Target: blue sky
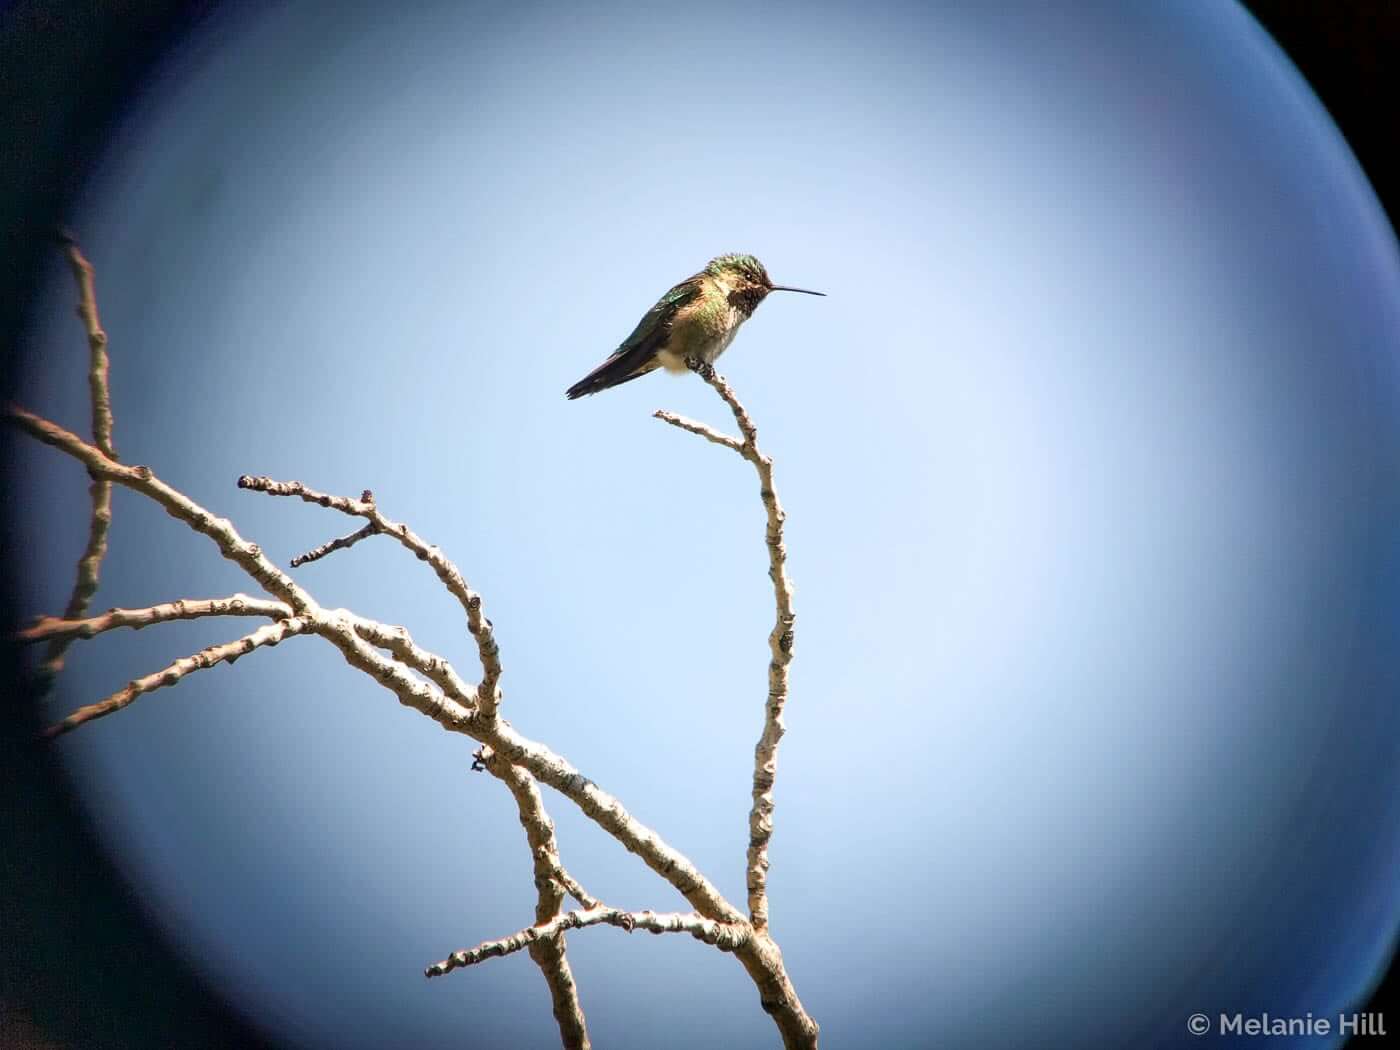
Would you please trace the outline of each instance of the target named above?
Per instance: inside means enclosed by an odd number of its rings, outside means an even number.
[[[1028,5],[644,7],[299,6],[223,18],[174,58],[126,122],[73,222],[94,261],[112,350],[118,449],[216,511],[282,561],[354,526],[325,510],[237,491],[239,473],[269,474],[352,495],[363,489],[451,555],[487,602],[504,653],[507,717],[563,753],[741,901],[752,749],[760,727],[771,610],[756,481],[738,458],[648,418],[660,406],[728,427],[722,404],[694,378],[657,375],[573,404],[562,391],[610,352],[661,292],[723,251],[756,253],[776,280],[829,294],[770,298],[721,361],[777,462],[799,618],[772,859],[773,926],[799,991],[831,1045],[988,1045],[1054,1031],[1057,1045],[1175,1045],[1191,1011],[1333,1012],[1366,988],[1396,929],[1397,762],[1397,254],[1373,195],[1320,106],[1248,15],[1206,2],[1047,9]],[[555,1037],[543,986],[524,955],[425,983],[422,965],[527,923],[534,910],[528,853],[505,791],[467,770],[470,749],[399,705],[312,639],[196,676],[62,742],[96,821],[163,924],[234,1000],[292,1043],[375,1047],[394,1041],[547,1044]],[[771,1044],[775,1033],[735,962],[691,941],[589,930],[568,941],[597,1046],[649,1046],[674,1021],[676,1046]],[[318,601],[399,624],[470,674],[475,664],[459,613],[425,568],[385,541],[297,570]],[[204,541],[122,492],[98,607],[223,594],[251,586]],[[38,447],[24,458],[34,611],[60,608],[82,540],[83,474]],[[109,636],[77,647],[59,702],[75,707],[244,626],[205,622]],[[621,907],[680,908],[678,897],[555,796],[546,795],[570,867],[595,894]],[[70,288],[57,259],[26,403],[78,428],[87,416]]]

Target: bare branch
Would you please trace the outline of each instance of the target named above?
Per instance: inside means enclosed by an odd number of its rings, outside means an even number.
[[[112,440],[113,424],[109,385],[109,361],[107,351],[107,336],[101,325],[96,301],[94,271],[74,240],[65,236],[68,260],[79,290],[78,316],[82,319],[88,336],[90,352],[89,382],[91,395],[92,425],[94,444],[110,458],[117,459]]]
[[[375,505],[371,491],[366,490],[360,501],[324,493],[296,481],[278,481],[269,477],[244,475],[238,479],[238,487],[277,496],[291,496],[351,515],[368,519],[378,532],[391,536],[421,560],[427,562],[450,593],[456,598],[466,613],[469,631],[475,640],[483,673],[477,692],[479,705],[489,715],[494,714],[501,700],[498,685],[502,670],[492,624],[483,614],[481,596],[470,589],[460,571],[437,547],[427,543],[404,524],[385,518]]]
[[[290,577],[263,555],[258,545],[244,540],[226,519],[218,518],[186,496],[157,478],[149,467],[123,465],[65,429],[18,406],[9,406],[9,418],[36,439],[70,455],[84,464],[93,475],[138,491],[157,502],[172,516],[183,521],[196,531],[213,539],[224,556],[240,566],[272,595],[287,602],[298,614],[316,606],[309,595]]]
[[[64,620],[76,620],[83,616],[99,586],[101,564],[107,550],[107,539],[112,518],[111,501],[112,486],[108,480],[94,478],[89,487],[92,508],[89,521],[89,533],[86,545],[78,563],[76,580],[64,613]],[[72,641],[71,637],[57,635],[51,638],[36,673],[35,685],[41,693],[46,693],[65,665],[66,652]]]
[[[320,559],[338,550],[347,549],[362,540],[377,534],[379,530],[371,523],[353,533],[333,539],[313,549],[291,559],[290,566],[296,568]]]
[[[168,513],[214,541],[223,556],[238,565],[271,595],[287,603],[296,614],[310,618],[315,632],[335,644],[349,663],[392,691],[400,702],[426,715],[450,731],[465,733],[473,713],[457,697],[447,696],[418,679],[396,661],[381,656],[357,632],[350,616],[324,612],[304,589],[265,556],[257,544],[244,540],[228,520],[220,518],[157,478],[149,467],[120,465],[67,430],[18,406],[9,406],[8,417],[31,436],[74,457],[88,468],[90,473],[142,493],[162,506]]]
[[[655,832],[632,817],[621,803],[552,750],[519,734],[493,710],[473,709],[458,691],[442,684],[461,680],[440,672],[433,688],[415,677],[402,662],[376,653],[374,645],[399,646],[393,652],[432,678],[431,668],[447,662],[412,645],[403,629],[390,629],[342,611],[322,610],[306,591],[262,554],[257,545],[243,539],[233,526],[159,480],[149,468],[118,464],[67,430],[14,405],[9,417],[34,437],[80,460],[90,471],[148,496],[195,530],[212,538],[222,553],[298,614],[311,620],[313,630],[336,646],[348,662],[394,693],[400,702],[426,715],[450,731],[467,734],[491,747],[510,763],[526,767],[537,779],[561,792],[683,894],[701,914],[729,923],[741,916],[685,856],[666,844]],[[368,641],[359,632],[369,626],[376,641]]]
[[[760,480],[760,493],[768,521],[765,533],[775,605],[775,624],[769,636],[770,654],[769,685],[763,730],[756,746],[752,794],[753,803],[749,817],[750,837],[747,859],[747,882],[750,919],[756,931],[765,931],[768,923],[767,874],[769,869],[768,846],[773,832],[774,788],[778,744],[785,732],[783,709],[788,696],[789,666],[793,656],[795,614],[792,602],[792,584],[786,573],[786,551],[783,534],[785,516],[774,487],[771,457],[764,454],[757,445],[757,429],[748,413],[724,378],[709,365],[692,360],[687,365],[715,390],[731,410],[743,437],[742,442],[670,413],[658,411],[656,417],[736,451],[754,466]]]
[[[522,736],[506,720],[478,716],[471,721],[469,731],[512,764],[523,766],[542,783],[547,784],[575,802],[585,814],[670,883],[702,914],[723,922],[736,922],[743,917],[700,872],[688,858],[670,846],[654,831],[634,818],[619,801],[546,746]]]
[[[759,455],[757,445],[757,431],[747,411],[737,398],[722,375],[718,374],[711,366],[705,365],[693,369],[715,390],[730,408],[743,437],[743,443],[755,456]]]
[[[698,435],[712,442],[742,454],[743,442],[706,425],[678,415],[666,410],[657,410],[653,413],[654,417],[688,432]]]
[[[557,916],[548,922],[525,928],[505,938],[485,942],[473,948],[459,951],[424,970],[427,976],[434,977],[493,958],[511,954],[539,941],[554,938],[566,930],[605,924],[628,930],[642,929],[655,934],[670,933],[688,933],[697,939],[726,951],[735,951],[753,935],[746,923],[731,924],[716,922],[693,913],[627,912],[601,905],[592,909],[571,911]]]
[[[598,906],[601,902],[587,893],[584,887],[564,868],[560,865],[554,873],[554,877],[564,888],[571,897],[584,908],[590,908]]]
[[[109,362],[106,333],[101,327],[96,301],[93,269],[72,239],[65,236],[67,255],[79,292],[78,314],[87,332],[90,354],[88,370],[94,443],[111,459],[117,458],[112,441],[113,422],[109,386]],[[111,482],[94,477],[90,486],[91,511],[87,543],[78,563],[76,580],[63,617],[70,620],[82,618],[99,584],[101,563],[106,553],[111,520]],[[37,671],[37,687],[45,693],[63,668],[70,638],[57,636],[51,639]]]
[[[69,640],[88,639],[111,629],[129,627],[136,629],[164,622],[215,616],[264,616],[282,620],[292,615],[292,609],[285,603],[254,598],[240,593],[226,598],[202,599],[184,599],[140,609],[114,608],[99,616],[83,619],[44,617],[15,635],[20,642],[35,642],[47,639],[61,638]]]
[[[422,674],[439,687],[447,697],[468,710],[474,708],[476,703],[476,688],[462,679],[446,659],[416,645],[405,627],[388,625],[359,616],[341,608],[330,614],[346,621],[361,638],[391,653],[403,663]]]
[[[218,517],[156,477],[150,468],[121,465],[63,428],[19,407],[9,408],[10,419],[35,438],[76,458],[93,474],[147,495],[173,516],[213,540],[223,556],[237,564],[271,595],[287,603],[298,617],[309,620],[309,629],[334,644],[347,662],[392,692],[400,702],[431,718],[448,731],[470,735],[572,800],[582,811],[678,890],[702,916],[726,925],[748,923],[691,861],[628,813],[622,804],[550,749],[519,734],[509,723],[499,718],[494,704],[475,709],[436,685],[420,680],[398,659],[383,655],[358,632],[355,618],[344,612],[322,610],[306,591],[262,554],[257,545],[243,539],[229,521]],[[765,931],[754,930],[732,950],[757,986],[763,1008],[773,1018],[787,1046],[816,1046],[817,1026],[806,1013],[784,969],[779,949]],[[456,568],[402,526],[394,525],[389,531],[412,549],[422,549],[441,577]]]
[[[599,906],[562,867],[552,821],[546,813],[536,781],[528,772],[501,759],[488,747],[483,746],[474,756],[479,764],[503,782],[516,801],[519,819],[531,848],[537,894],[535,925],[547,923],[559,914],[566,891],[587,908]],[[565,952],[565,939],[562,933],[558,937],[539,940],[529,945],[530,955],[541,971],[550,990],[553,1012],[560,1029],[562,1043],[569,1050],[583,1050],[591,1045],[576,985]]]
[[[554,824],[545,811],[535,778],[522,768],[506,762],[491,748],[484,746],[474,756],[483,767],[503,782],[516,800],[520,822],[525,829],[535,863],[536,884],[553,883],[554,905],[544,916],[537,916],[537,921],[543,921],[556,913],[565,893],[573,897],[587,910],[597,906],[601,902],[589,895],[562,865],[554,833]]]
[[[46,730],[45,735],[52,738],[72,730],[85,723],[112,713],[127,706],[140,696],[176,684],[189,674],[225,662],[232,663],[243,655],[263,646],[274,646],[286,638],[307,632],[311,624],[305,617],[292,617],[262,627],[236,640],[207,648],[191,656],[181,658],[162,670],[132,681],[123,689],[96,703],[80,708]]]
[[[749,931],[749,936],[732,949],[759,991],[761,1007],[773,1018],[787,1048],[817,1047],[819,1027],[807,1013],[785,969],[780,949],[765,930],[755,930],[687,858],[628,813],[621,803],[548,748],[519,735],[510,724],[494,716],[473,718],[466,730],[513,764],[526,767],[539,781],[554,788],[576,803],[581,810],[681,893],[701,915],[727,926],[739,926]]]
[[[278,481],[266,476],[242,475],[237,482],[239,488],[274,496],[293,497],[325,507],[337,510],[350,516],[369,518],[374,506],[373,493],[367,489],[359,500],[321,492],[296,481]]]
[[[319,615],[315,628],[316,632],[337,647],[348,664],[365,673],[394,694],[400,703],[427,716],[449,731],[471,735],[473,731],[474,710],[459,697],[431,687],[414,676],[397,660],[385,657],[375,651],[371,644],[360,637],[357,618],[343,612],[323,612]]]
[[[89,639],[108,630],[126,627],[136,629],[164,622],[216,616],[264,616],[275,619],[285,619],[293,615],[287,603],[256,598],[240,593],[226,598],[210,599],[184,599],[140,609],[115,608],[100,616],[79,620],[44,617],[15,635],[19,642],[34,642],[56,637]],[[440,686],[444,692],[463,705],[475,704],[475,687],[462,680],[446,660],[417,646],[405,628],[385,624],[338,610],[365,640],[389,652]]]

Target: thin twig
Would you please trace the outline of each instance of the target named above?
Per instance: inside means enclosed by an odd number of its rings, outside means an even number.
[[[768,550],[775,605],[775,624],[769,635],[770,656],[768,696],[762,733],[756,746],[746,875],[750,920],[757,931],[765,931],[769,920],[766,886],[769,867],[768,846],[773,832],[774,789],[778,744],[785,732],[783,713],[789,690],[789,668],[793,655],[795,614],[792,601],[792,584],[786,573],[786,552],[783,533],[785,515],[773,484],[772,459],[757,446],[757,430],[750,416],[725,379],[709,365],[690,360],[689,366],[717,392],[732,412],[743,438],[742,442],[703,425],[661,410],[654,414],[661,420],[734,450],[753,465],[760,480],[760,494],[766,513],[765,541]]]
[[[97,307],[93,269],[73,239],[64,234],[68,260],[79,290],[78,315],[83,322],[89,342],[89,364],[88,371],[94,444],[110,458],[117,459],[112,438],[113,424],[109,384],[110,367],[106,334],[101,325]],[[112,519],[111,482],[94,477],[89,488],[91,507],[88,539],[78,563],[75,583],[64,613],[64,619],[74,620],[82,617],[99,586],[101,564],[107,550],[107,539]],[[70,638],[52,637],[36,672],[35,684],[40,695],[46,694],[63,668]]]
[[[721,432],[705,424],[694,421],[667,410],[657,410],[653,413],[654,417],[688,432],[701,436],[707,440],[743,454],[743,441]]]
[[[292,558],[289,564],[293,569],[323,558],[338,550],[347,549],[362,540],[377,534],[379,529],[371,523],[353,533],[333,539],[311,550]]]
[[[493,717],[500,701],[499,680],[503,671],[491,621],[483,615],[481,597],[469,587],[459,569],[438,547],[427,543],[404,524],[387,519],[378,509],[369,491],[359,500],[320,492],[298,481],[279,481],[266,476],[244,475],[237,480],[240,488],[276,496],[294,497],[354,516],[366,518],[381,533],[391,536],[429,565],[449,592],[456,598],[466,613],[469,631],[475,640],[483,676],[477,691],[479,705],[483,713]]]
[[[651,911],[629,912],[600,905],[591,909],[566,912],[545,923],[527,927],[505,938],[484,942],[473,948],[459,951],[424,970],[427,976],[434,977],[493,958],[511,954],[539,941],[553,938],[567,930],[605,924],[631,931],[641,929],[654,934],[685,933],[725,951],[736,951],[753,935],[746,923],[731,924],[713,921],[694,913],[656,913]]]
[[[85,619],[43,617],[16,635],[17,640],[28,643],[57,638],[72,640],[91,638],[112,629],[129,627],[138,630],[146,626],[176,620],[187,620],[215,616],[262,616],[278,619],[290,617],[293,611],[286,603],[255,598],[240,593],[225,598],[203,599],[183,599],[139,609],[114,608],[101,615]]]
[[[107,350],[108,337],[101,325],[96,299],[94,270],[74,240],[65,236],[68,260],[79,290],[78,315],[83,322],[88,337],[90,352],[89,380],[94,444],[110,458],[118,458],[113,445],[113,420],[109,383],[109,360]]]
[[[141,696],[174,685],[193,672],[215,666],[223,662],[232,663],[242,656],[260,647],[276,645],[286,638],[304,633],[311,625],[305,617],[293,617],[266,625],[249,634],[230,642],[208,647],[193,655],[179,659],[162,670],[132,681],[124,688],[101,701],[78,709],[45,731],[45,735],[51,738],[70,731],[88,722],[122,709]]]
[[[110,482],[94,478],[89,487],[92,509],[90,514],[88,539],[78,563],[76,578],[69,600],[64,609],[64,620],[73,620],[82,618],[99,586],[101,563],[105,557],[112,516],[111,501],[112,487]],[[50,640],[43,657],[35,672],[34,686],[40,695],[47,694],[65,665],[67,651],[72,641],[70,637],[55,636]]]

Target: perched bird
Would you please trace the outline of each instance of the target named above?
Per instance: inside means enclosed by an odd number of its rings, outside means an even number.
[[[701,272],[674,286],[658,301],[611,356],[565,392],[570,400],[628,382],[661,367],[671,372],[686,372],[689,358],[711,365],[731,343],[738,329],[770,292],[783,290],[822,296],[826,293],[774,285],[760,261],[751,255],[731,254],[715,257]]]

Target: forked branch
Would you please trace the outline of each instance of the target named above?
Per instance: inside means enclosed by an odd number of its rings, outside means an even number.
[[[51,738],[75,729],[89,721],[111,714],[125,707],[142,695],[177,684],[190,673],[212,667],[224,662],[231,664],[240,657],[262,646],[275,646],[283,640],[307,631],[311,625],[307,618],[291,617],[262,627],[238,639],[206,648],[190,656],[179,659],[161,670],[131,681],[125,688],[96,703],[79,708],[48,729],[45,734]]]
[[[271,495],[294,497],[369,520],[369,526],[352,535],[330,543],[302,557],[303,561],[346,547],[370,535],[383,534],[391,536],[421,560],[427,562],[449,592],[456,598],[466,614],[469,631],[475,640],[483,674],[478,690],[478,702],[487,714],[494,714],[500,699],[498,684],[502,669],[492,623],[483,615],[481,596],[470,589],[458,568],[435,546],[428,544],[405,524],[389,520],[376,508],[371,491],[366,490],[359,501],[320,492],[298,481],[278,481],[269,477],[244,475],[238,479],[238,487]]]
[[[388,520],[376,509],[372,490],[365,489],[358,500],[320,492],[299,482],[243,475],[238,487],[271,495],[292,496],[351,515],[369,518],[364,527],[292,559],[294,569],[383,532],[394,536],[421,560],[428,562],[467,612],[469,629],[476,640],[488,695],[499,696],[494,684],[502,670],[490,623],[481,613],[481,598],[470,590],[458,568],[436,547],[428,545],[404,525]],[[588,907],[596,904],[564,868],[559,857],[553,822],[548,817],[536,782],[528,771],[498,758],[488,746],[478,749],[473,767],[487,769],[510,789],[532,853],[537,891],[536,923],[544,923],[559,914],[566,891]],[[562,935],[530,946],[530,953],[546,981],[565,1050],[586,1050],[590,1044],[585,1020]],[[483,688],[465,686],[447,662],[418,648],[403,628],[389,628],[352,616],[357,633],[394,654],[433,680],[449,694],[471,694],[478,711]]]

